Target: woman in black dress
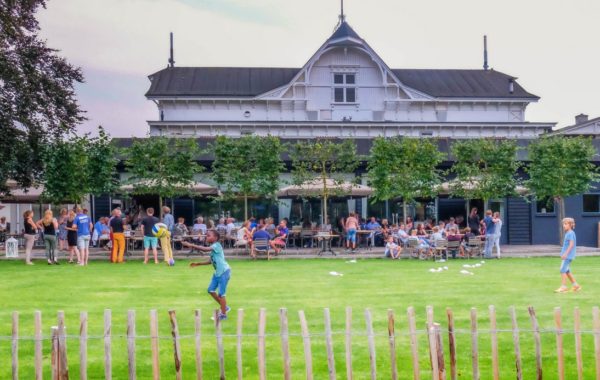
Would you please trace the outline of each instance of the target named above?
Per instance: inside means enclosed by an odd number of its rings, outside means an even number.
[[[477,208],[473,207],[468,217],[468,226],[471,230],[472,233],[477,236],[481,234],[479,230],[480,226],[480,221],[479,217],[477,213]]]
[[[77,228],[73,226],[74,219],[76,215],[74,211],[70,209],[66,224],[67,238],[68,250],[70,254],[69,263],[73,263],[73,258],[75,254],[77,257],[77,264],[81,264],[80,254],[77,245]]]

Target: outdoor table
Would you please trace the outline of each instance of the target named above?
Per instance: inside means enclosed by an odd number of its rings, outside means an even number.
[[[333,239],[340,236],[338,235],[332,234],[326,233],[328,234],[319,233],[313,237],[317,242],[317,244],[321,243],[321,248],[317,255],[320,256],[324,253],[330,252],[333,256],[336,256],[336,254],[332,249],[331,245],[332,239]]]
[[[362,240],[363,241],[364,241],[366,245],[367,250],[368,249],[370,248],[368,245],[368,236],[371,234],[375,235],[376,230],[357,230],[357,241],[359,248]]]

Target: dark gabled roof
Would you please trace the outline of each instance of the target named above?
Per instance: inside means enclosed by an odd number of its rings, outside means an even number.
[[[341,22],[339,25],[332,35],[328,40],[329,41],[346,38],[352,38],[360,40],[362,40],[361,38],[346,21]]]
[[[459,70],[419,69],[393,69],[392,71],[401,82],[407,86],[415,89],[432,96],[437,97],[460,98],[527,98],[540,99],[535,95],[529,93],[515,81],[516,78],[494,70]],[[513,83],[514,93],[509,93],[509,84],[512,79]]]
[[[288,84],[301,69],[295,68],[255,68],[233,67],[175,67],[164,69],[149,76],[152,84],[145,96],[152,97],[168,96],[219,97],[253,97]],[[527,92],[515,81],[513,94],[509,93],[509,81],[514,78],[498,71],[490,70],[403,69],[393,69],[392,71],[401,82],[409,87],[434,97],[463,98],[519,98],[538,99],[538,97]]]
[[[178,96],[217,97],[252,97],[267,92],[290,82],[300,69],[286,68],[255,68],[233,67],[176,67],[167,68],[149,76],[152,84],[145,96]]]

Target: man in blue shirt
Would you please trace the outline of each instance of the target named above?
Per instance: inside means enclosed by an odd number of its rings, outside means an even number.
[[[487,210],[483,222],[486,228],[485,239],[485,243],[484,254],[485,258],[490,259],[492,258],[492,250],[494,242],[495,234],[495,227],[497,219],[493,217],[493,214],[491,210]]]
[[[374,231],[368,237],[372,240],[372,244],[375,245],[375,243],[379,244],[382,240],[381,236],[381,226],[377,221],[376,217],[371,217],[370,221],[365,226],[367,230]]]
[[[255,250],[257,249],[262,251],[266,251],[269,247],[269,243],[270,237],[269,233],[265,229],[265,224],[257,225],[257,231],[255,231],[252,238],[253,242],[252,243],[252,247],[251,256],[256,258],[256,254]],[[260,243],[258,246],[256,243],[257,239]]]
[[[73,227],[75,227],[77,231],[77,245],[79,250],[81,254],[81,260],[80,265],[87,265],[89,258],[89,245],[91,236],[91,230],[93,229],[93,225],[88,215],[80,207],[76,207],[76,216],[73,222]]]

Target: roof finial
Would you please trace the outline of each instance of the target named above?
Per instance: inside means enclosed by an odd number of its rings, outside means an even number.
[[[484,35],[484,63],[483,68],[486,72],[487,71],[489,66],[488,63],[488,59],[487,40],[487,35]]]
[[[341,0],[341,12],[339,18],[340,16],[340,21],[341,23],[345,21],[344,6],[344,0]]]

